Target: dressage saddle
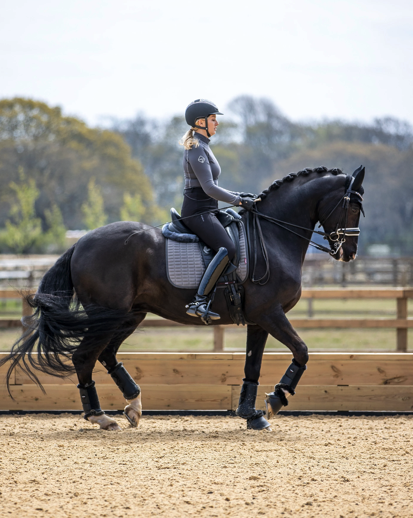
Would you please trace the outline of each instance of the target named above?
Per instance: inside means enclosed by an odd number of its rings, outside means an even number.
[[[170,208],[171,218],[171,222],[165,224],[162,229],[163,236],[167,239],[183,243],[199,243],[200,248],[205,268],[209,265],[215,254],[210,248],[201,241],[199,237],[186,227],[179,214],[174,208]],[[231,209],[228,209],[217,212],[216,216],[231,238],[236,247],[236,254],[232,262],[234,266],[233,271],[238,267],[241,255],[240,250],[240,234],[238,224],[242,218],[238,213]],[[228,269],[226,273],[231,273]]]

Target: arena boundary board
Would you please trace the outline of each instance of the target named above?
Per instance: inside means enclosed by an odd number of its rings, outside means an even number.
[[[290,398],[288,411],[413,412],[413,353],[311,353],[308,365],[295,396]],[[245,353],[119,353],[118,358],[141,387],[143,408],[148,411],[234,411],[237,406],[243,375]],[[60,379],[42,373],[38,376],[45,389],[46,395],[20,369],[13,373],[10,387],[14,400],[9,397],[5,383],[5,376],[8,366],[0,368],[0,411],[80,411],[81,407],[76,376]],[[291,353],[265,353],[263,361],[256,408],[264,409],[265,392],[271,392],[291,362]],[[103,409],[110,411],[121,410],[125,404],[123,397],[103,367],[99,365],[94,372],[94,378]],[[7,353],[0,353],[1,360]]]

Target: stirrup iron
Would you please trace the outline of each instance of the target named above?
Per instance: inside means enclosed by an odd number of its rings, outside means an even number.
[[[186,313],[191,316],[198,317],[206,324],[208,325],[211,320],[218,320],[221,318],[220,315],[214,312],[210,311],[210,307],[212,300],[206,301],[208,300],[204,300],[196,301],[196,300],[186,306],[187,310]]]

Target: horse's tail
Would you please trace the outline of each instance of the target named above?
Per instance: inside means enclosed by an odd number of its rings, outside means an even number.
[[[87,312],[74,297],[74,288],[71,276],[70,262],[76,245],[74,245],[59,258],[55,264],[44,276],[36,293],[25,296],[26,301],[34,310],[33,315],[24,318],[23,324],[27,331],[16,341],[7,357],[0,361],[0,366],[9,361],[11,362],[7,375],[7,387],[10,394],[10,378],[14,369],[18,366],[38,385],[43,388],[38,378],[32,369],[36,369],[51,375],[59,377],[66,377],[74,371],[73,363],[68,361],[87,333],[88,341],[82,345],[85,352],[92,350],[119,327],[130,319],[131,315],[123,311],[96,306],[87,306]]]

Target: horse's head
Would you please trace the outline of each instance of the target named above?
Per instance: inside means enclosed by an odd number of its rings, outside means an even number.
[[[333,191],[330,195],[325,197],[320,204],[318,212],[319,219],[327,235],[330,247],[333,253],[331,255],[337,260],[348,262],[356,258],[358,242],[360,212],[364,214],[362,205],[364,190],[362,186],[366,169],[361,165],[353,174],[346,179],[343,193],[343,186],[338,190]]]

